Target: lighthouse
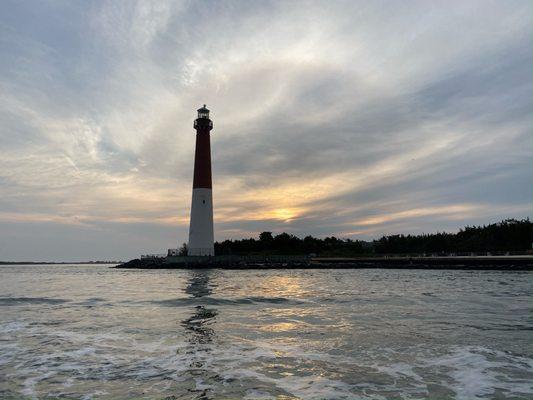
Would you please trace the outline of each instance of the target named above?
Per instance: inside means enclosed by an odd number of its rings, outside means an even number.
[[[214,256],[213,210],[212,191],[211,159],[210,148],[210,132],[213,127],[213,124],[209,117],[209,111],[204,103],[203,108],[198,109],[198,116],[194,123],[194,127],[196,131],[196,143],[194,167],[193,189],[190,220],[188,251],[188,256]]]

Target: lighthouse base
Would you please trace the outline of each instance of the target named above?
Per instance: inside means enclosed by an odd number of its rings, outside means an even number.
[[[189,234],[188,256],[214,256],[213,214],[212,197],[212,190],[207,188],[194,188],[193,192],[191,210],[191,218]]]
[[[214,248],[189,248],[187,254],[189,256],[214,256]]]

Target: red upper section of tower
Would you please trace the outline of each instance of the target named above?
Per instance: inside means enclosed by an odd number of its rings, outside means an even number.
[[[209,118],[209,110],[205,107],[198,109],[198,117],[195,121],[194,126],[197,132],[196,137],[196,145],[195,156],[194,173],[193,188],[212,188],[211,162],[210,145],[210,131],[213,126],[212,122]]]

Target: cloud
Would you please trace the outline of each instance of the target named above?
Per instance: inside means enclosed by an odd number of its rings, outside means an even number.
[[[370,238],[389,233],[455,230],[467,224],[531,215],[531,118],[533,103],[531,4],[523,1],[452,2],[444,6],[429,2],[400,3],[336,2],[240,2],[136,1],[101,3],[45,2],[33,5],[7,1],[0,5],[0,240],[0,259],[44,259],[130,257],[147,252],[157,252],[187,240],[194,142],[192,123],[196,107],[206,102],[211,109],[215,127],[212,133],[216,238],[243,237],[265,230],[286,231],[301,235],[331,235]],[[67,236],[70,250],[64,249]]]

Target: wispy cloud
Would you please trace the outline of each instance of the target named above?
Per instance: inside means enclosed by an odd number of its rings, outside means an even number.
[[[216,237],[220,239],[255,234],[262,230],[287,231],[301,235],[336,235],[369,238],[389,233],[454,230],[466,224],[531,215],[533,193],[531,164],[533,91],[532,5],[526,1],[475,1],[440,4],[425,1],[406,3],[341,1],[335,2],[209,2],[167,1],[6,3],[0,4],[0,259],[31,258],[128,258],[143,252],[157,252],[187,240],[194,141],[192,126],[195,108],[206,102],[211,109],[215,127],[212,137]]]

